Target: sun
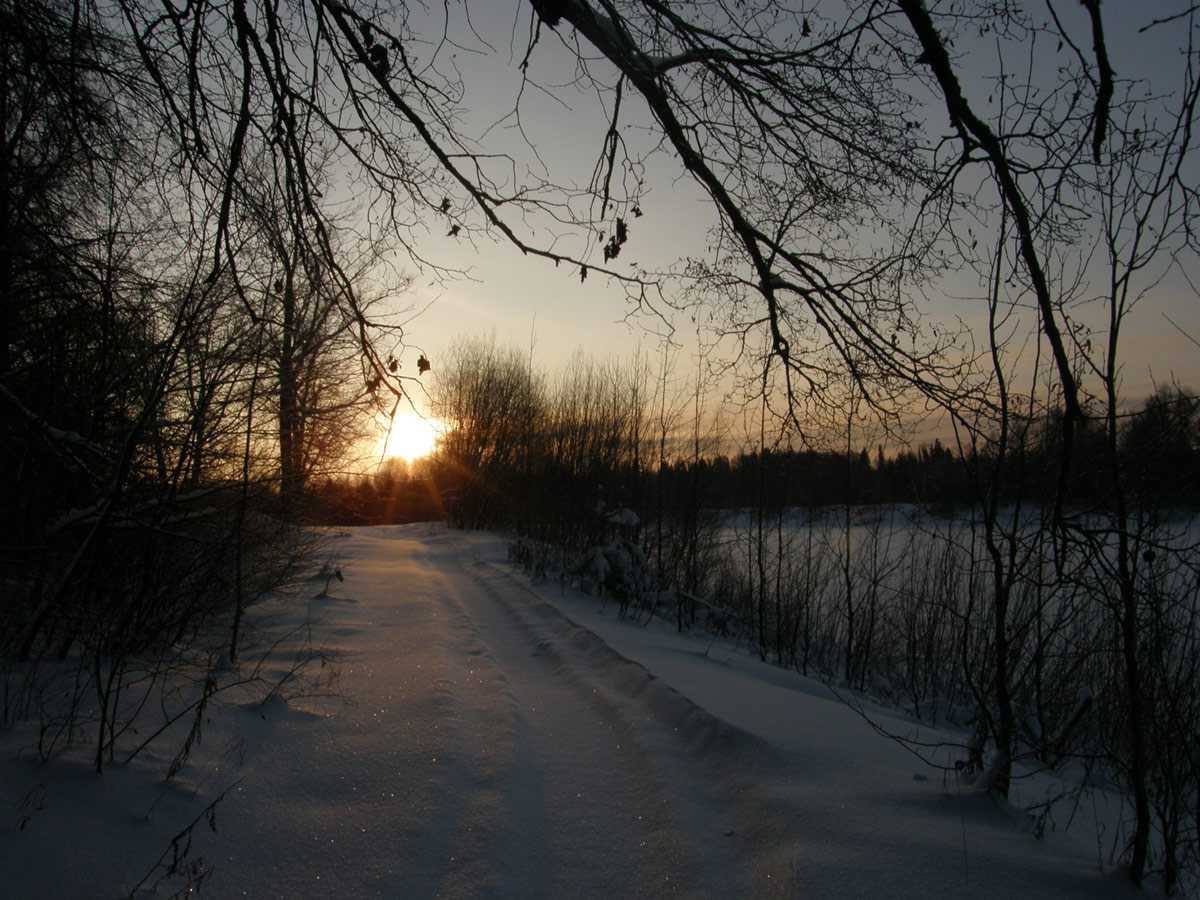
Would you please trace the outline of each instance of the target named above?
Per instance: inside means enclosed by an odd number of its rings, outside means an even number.
[[[443,427],[441,422],[431,417],[422,417],[410,410],[396,414],[389,434],[387,423],[383,422],[380,440],[383,457],[398,457],[410,462],[428,455],[433,452],[438,437]]]

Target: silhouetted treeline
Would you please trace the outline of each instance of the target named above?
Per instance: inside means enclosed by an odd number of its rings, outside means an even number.
[[[615,406],[593,419],[559,413],[522,419],[520,440],[503,431],[492,439],[509,442],[503,453],[488,445],[488,435],[455,430],[436,456],[413,470],[394,459],[376,475],[326,483],[315,495],[325,520],[341,524],[377,524],[448,518],[459,524],[566,533],[585,528],[591,509],[629,506],[645,521],[660,516],[674,519],[700,509],[816,507],[833,505],[908,504],[947,506],[975,503],[996,478],[1002,500],[1050,501],[1063,474],[1056,413],[1024,424],[1002,467],[990,448],[952,449],[939,440],[888,455],[882,446],[855,452],[779,449],[669,460],[657,466],[644,420]],[[1145,505],[1194,508],[1200,505],[1200,425],[1196,399],[1174,390],[1151,398],[1122,425],[1121,461],[1132,498]],[[1066,474],[1068,500],[1082,509],[1106,502],[1110,483],[1103,470],[1102,427],[1086,422],[1076,429],[1073,462]]]
[[[439,521],[446,518],[445,502],[439,493],[428,465],[412,467],[400,459],[388,459],[375,474],[328,479],[313,488],[309,498],[309,515],[314,521],[335,525],[361,525],[400,524],[417,521]]]
[[[969,501],[969,479],[954,455],[937,440],[932,444],[885,459],[877,449],[874,461],[865,449],[855,453],[808,450],[781,450],[751,451],[737,456],[674,462],[646,476],[652,483],[662,478],[668,498],[690,494],[698,486],[703,486],[707,507],[725,509],[756,507],[762,501],[770,508],[882,503],[952,503]]]

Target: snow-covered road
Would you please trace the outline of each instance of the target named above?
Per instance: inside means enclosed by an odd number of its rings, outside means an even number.
[[[551,584],[534,585],[506,565],[503,540],[424,526],[354,529],[336,537],[330,547],[346,579],[307,601],[309,615],[340,666],[336,699],[314,698],[227,709],[207,727],[205,750],[190,766],[193,789],[156,800],[150,813],[131,789],[124,831],[91,824],[97,791],[77,771],[73,813],[65,789],[51,804],[75,829],[55,828],[53,814],[40,811],[0,846],[0,874],[19,897],[125,896],[177,828],[223,788],[234,785],[219,806],[215,833],[196,831],[191,853],[204,859],[203,895],[219,898],[568,898],[1135,897],[1118,872],[1101,872],[1095,847],[1056,836],[1036,842],[1020,815],[928,768],[832,697],[827,687],[698,637],[618,619],[612,606]],[[103,775],[110,799],[135,774],[118,768]],[[47,772],[24,763],[9,770],[33,783]]]
[[[645,680],[645,671],[619,660],[590,634],[573,626],[501,571],[478,559],[464,537],[441,529],[360,529],[336,548],[347,576],[335,599],[314,601],[338,641],[351,649],[337,687],[353,704],[322,720],[277,707],[266,714],[278,722],[246,761],[243,786],[221,809],[222,855],[207,857],[215,868],[210,890],[222,897],[252,885],[248,896],[434,898],[755,897],[732,824],[708,789],[712,778],[649,710],[623,693],[611,670],[622,667]]]

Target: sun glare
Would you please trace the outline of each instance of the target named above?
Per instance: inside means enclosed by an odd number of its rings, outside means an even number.
[[[389,434],[387,430],[387,423],[382,424],[384,431],[380,438],[384,457],[398,457],[410,462],[428,455],[433,451],[441,426],[438,420],[431,418],[423,418],[412,412],[405,412],[396,414]]]

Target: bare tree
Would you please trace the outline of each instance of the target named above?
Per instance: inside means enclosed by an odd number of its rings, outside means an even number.
[[[1050,402],[1062,404],[1058,481],[1053,502],[1058,576],[1081,560],[1097,571],[1088,588],[1097,601],[1108,604],[1123,676],[1123,723],[1114,762],[1124,774],[1134,813],[1129,854],[1131,878],[1140,883],[1151,855],[1151,723],[1160,713],[1151,707],[1141,635],[1150,614],[1139,582],[1143,565],[1140,512],[1133,509],[1119,444],[1127,402],[1121,391],[1121,334],[1137,302],[1185,257],[1195,258],[1188,221],[1195,210],[1196,186],[1188,161],[1196,154],[1193,134],[1198,92],[1191,27],[1180,31],[1178,79],[1172,84],[1152,86],[1116,76],[1110,58],[1100,3],[1082,2],[1082,10],[1051,3],[1044,24],[1016,7],[995,20],[956,6],[942,16],[920,2],[898,1],[919,51],[914,61],[927,68],[930,83],[945,102],[956,149],[941,158],[944,184],[982,171],[995,205],[979,219],[992,222],[995,253],[965,252],[966,260],[991,273],[989,354],[999,408],[990,413],[1000,427],[994,448],[999,466],[1013,445],[1010,434],[1015,418],[1008,381],[1020,363],[1018,307],[1029,298],[1037,312],[1037,328],[1049,362],[1033,376],[1047,378]],[[1023,537],[1010,530],[1001,540],[994,512],[988,518],[987,542],[994,572],[995,735],[1001,757],[1011,754],[1014,721],[1011,690],[1019,679],[1008,637],[1018,634],[1010,601],[1023,564]],[[1062,55],[1054,74],[1037,71],[1036,61],[1023,71],[1001,71],[992,85],[995,113],[983,114],[959,81],[960,62],[952,55],[953,40],[990,27],[1001,50],[1043,42]],[[1101,433],[1105,460],[1087,493],[1072,496],[1072,468],[1080,466],[1080,435]],[[1142,30],[1162,29],[1169,20],[1191,21],[1195,9],[1182,9]],[[1095,422],[1088,424],[1088,394],[1094,395]],[[1117,593],[1108,603],[1108,585]]]
[[[528,359],[515,348],[499,348],[493,338],[461,338],[439,362],[431,392],[431,413],[446,426],[439,442],[440,486],[454,495],[453,519],[476,528],[485,523],[500,524],[521,500],[521,492],[531,487],[519,477],[529,472],[528,458],[537,455],[545,409],[544,389],[540,377],[532,371]]]

